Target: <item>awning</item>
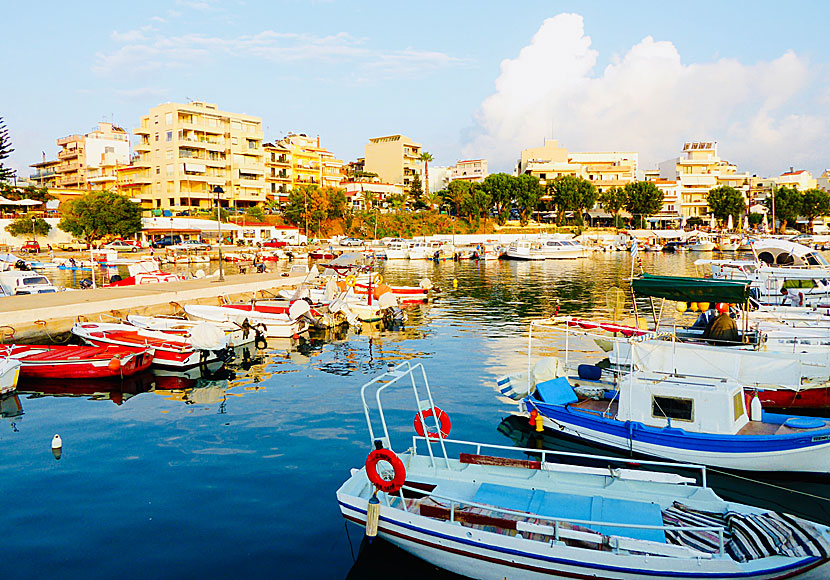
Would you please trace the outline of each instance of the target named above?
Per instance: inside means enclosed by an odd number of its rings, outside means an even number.
[[[189,162],[184,162],[184,170],[192,172],[203,173],[206,171],[206,167],[204,164]]]
[[[684,302],[699,302],[741,304],[745,302],[750,294],[750,281],[718,280],[707,278],[697,278],[643,274],[632,281],[632,287],[635,294],[639,296],[649,296]]]

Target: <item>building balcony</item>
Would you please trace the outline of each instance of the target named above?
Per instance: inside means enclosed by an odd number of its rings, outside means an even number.
[[[75,158],[76,158],[84,151],[81,149],[75,148],[73,149],[66,149],[61,151],[57,154],[57,158],[61,160],[65,160]]]
[[[56,185],[60,187],[80,186],[84,183],[82,178],[78,176],[70,176],[68,177],[63,177],[56,180]]]
[[[140,127],[135,129],[134,128],[133,134],[138,135],[145,135],[149,136],[151,132],[149,128],[144,127]]]
[[[142,143],[138,143],[133,146],[134,150],[137,152],[150,152],[152,147],[148,144]]]
[[[57,140],[57,146],[62,146],[74,142],[81,142],[84,138],[83,136],[76,134],[70,135],[63,138]]]

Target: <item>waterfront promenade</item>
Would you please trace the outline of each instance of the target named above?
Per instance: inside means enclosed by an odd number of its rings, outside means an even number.
[[[0,338],[9,343],[12,336],[16,342],[38,340],[68,332],[75,321],[81,319],[111,321],[122,318],[128,314],[174,314],[186,303],[216,304],[223,295],[231,299],[251,299],[265,292],[299,284],[306,275],[286,277],[279,273],[229,274],[222,283],[213,277],[156,284],[82,290],[71,290],[57,293],[11,296],[0,300]]]

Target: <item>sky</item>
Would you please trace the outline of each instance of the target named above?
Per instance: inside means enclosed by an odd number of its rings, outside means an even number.
[[[322,145],[347,162],[360,157],[369,138],[401,133],[423,145],[441,167],[469,158],[488,158],[491,172],[512,170],[523,148],[541,146],[548,137],[572,151],[637,151],[642,170],[679,155],[685,141],[717,140],[720,156],[753,175],[778,175],[792,167],[809,170],[817,177],[830,163],[830,44],[825,41],[830,2],[652,2],[466,1],[372,2],[329,0],[174,0],[135,2],[15,2],[3,7],[5,25],[0,40],[4,78],[0,96],[0,111],[15,149],[6,164],[29,176],[29,164],[57,157],[56,138],[93,131],[98,121],[111,121],[131,132],[152,107],[165,102],[206,101],[223,110],[262,117],[266,141],[276,140],[291,132],[320,136]]]

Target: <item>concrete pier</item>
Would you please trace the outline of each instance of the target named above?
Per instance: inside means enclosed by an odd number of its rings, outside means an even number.
[[[55,293],[13,296],[0,299],[0,340],[5,343],[14,342],[35,343],[54,340],[68,332],[77,320],[88,320],[114,322],[130,314],[153,315],[182,313],[183,304],[219,304],[223,296],[233,300],[249,300],[255,298],[269,298],[280,289],[297,285],[305,279],[305,275],[285,277],[278,273],[226,275],[224,282],[209,278],[121,287],[75,290]]]

